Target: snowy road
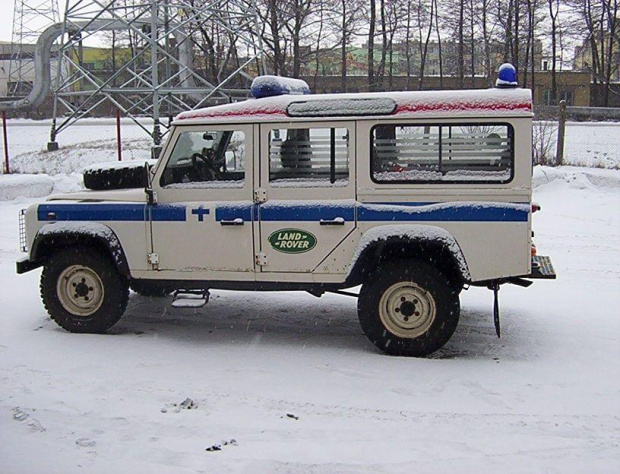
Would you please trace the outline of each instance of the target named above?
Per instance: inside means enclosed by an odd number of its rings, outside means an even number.
[[[431,359],[394,358],[377,354],[358,326],[354,299],[331,295],[318,299],[304,293],[213,292],[212,301],[202,310],[172,310],[167,301],[150,300],[132,294],[126,317],[107,335],[75,335],[64,332],[48,319],[38,297],[38,271],[19,276],[13,271],[17,250],[17,212],[26,202],[0,202],[0,280],[2,329],[0,333],[0,473],[89,473],[300,472],[307,473],[492,472],[619,472],[620,466],[620,178],[618,171],[594,170],[590,178],[579,172],[564,172],[555,181],[537,188],[535,198],[544,208],[533,217],[539,253],[551,255],[560,278],[554,282],[537,282],[530,288],[502,287],[503,338],[495,338],[491,315],[491,291],[472,288],[462,294],[462,320],[453,340]],[[192,409],[178,406],[188,397],[198,406]],[[221,451],[205,451],[214,444],[222,445]]]

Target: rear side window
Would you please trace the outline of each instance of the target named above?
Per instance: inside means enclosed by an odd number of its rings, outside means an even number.
[[[378,183],[507,183],[512,179],[514,162],[513,128],[508,124],[470,124],[378,125],[372,129],[371,155],[372,180]]]
[[[271,187],[320,187],[347,186],[349,181],[349,133],[347,128],[309,128],[305,129],[274,129],[269,132],[269,179]]]

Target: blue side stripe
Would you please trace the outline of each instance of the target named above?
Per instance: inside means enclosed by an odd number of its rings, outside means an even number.
[[[426,222],[430,221],[447,222],[527,222],[529,213],[529,204],[517,204],[485,203],[475,204],[469,203],[463,204],[455,203],[424,205],[395,205],[391,204],[379,204],[361,205],[358,209],[358,221],[371,222],[413,222],[417,221]]]
[[[260,221],[301,221],[305,222],[310,221],[331,220],[340,217],[347,221],[355,221],[355,209],[354,205],[320,205],[314,204],[286,205],[270,204],[268,203],[260,206]]]
[[[45,221],[49,220],[60,221],[147,221],[147,208],[146,204],[113,204],[85,203],[83,204],[43,204],[38,207],[37,217],[39,221]],[[155,221],[186,221],[186,212],[184,206],[161,205],[152,206],[152,219]],[[53,219],[48,217],[49,214],[54,214]]]
[[[253,220],[252,216],[253,204],[247,204],[240,206],[236,205],[217,207],[215,214],[215,220],[219,222],[223,220],[233,220],[237,218],[241,218],[246,222],[250,222]]]
[[[146,221],[146,204],[43,204],[38,207],[38,220],[42,221],[46,220],[65,221]],[[55,214],[52,219],[47,216],[51,214]]]
[[[171,205],[159,204],[157,205],[151,206],[151,212],[152,220],[160,222],[164,221],[168,221],[179,222],[187,220],[186,215],[186,207],[178,205]]]
[[[492,202],[468,203],[358,203],[357,209],[354,205],[307,203],[299,202],[288,205],[267,203],[262,205],[252,204],[221,206],[215,209],[215,221],[220,221],[241,218],[248,223],[259,219],[263,221],[280,222],[317,222],[322,219],[329,220],[340,217],[350,222],[357,220],[364,222],[426,222],[430,221],[443,222],[527,222],[530,210],[530,203],[496,203]],[[82,204],[41,204],[38,209],[38,220],[43,221],[148,221],[148,209],[146,204],[122,204],[84,203]],[[187,222],[187,208],[182,205],[159,204],[150,207],[152,221],[161,222]]]

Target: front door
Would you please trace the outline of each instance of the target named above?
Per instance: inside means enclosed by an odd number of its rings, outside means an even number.
[[[251,125],[227,125],[223,126],[197,126],[177,127],[169,145],[172,149],[166,162],[160,164],[155,177],[154,189],[157,193],[158,203],[150,207],[152,228],[152,248],[158,260],[157,269],[171,274],[161,276],[185,279],[213,279],[229,277],[231,273],[241,275],[241,279],[252,279],[254,270],[253,219],[252,187],[253,183],[253,138]]]
[[[265,201],[258,206],[258,215],[260,231],[260,252],[264,258],[261,272],[289,272],[302,273],[321,272],[321,266],[355,227],[355,172],[353,168],[355,148],[355,131],[354,122],[266,124],[260,127],[261,150],[259,187]]]

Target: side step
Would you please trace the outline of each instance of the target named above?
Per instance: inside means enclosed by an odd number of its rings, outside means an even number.
[[[184,289],[175,291],[173,296],[172,305],[173,308],[201,308],[207,304],[210,295],[208,290],[204,289],[194,289],[190,290]]]

